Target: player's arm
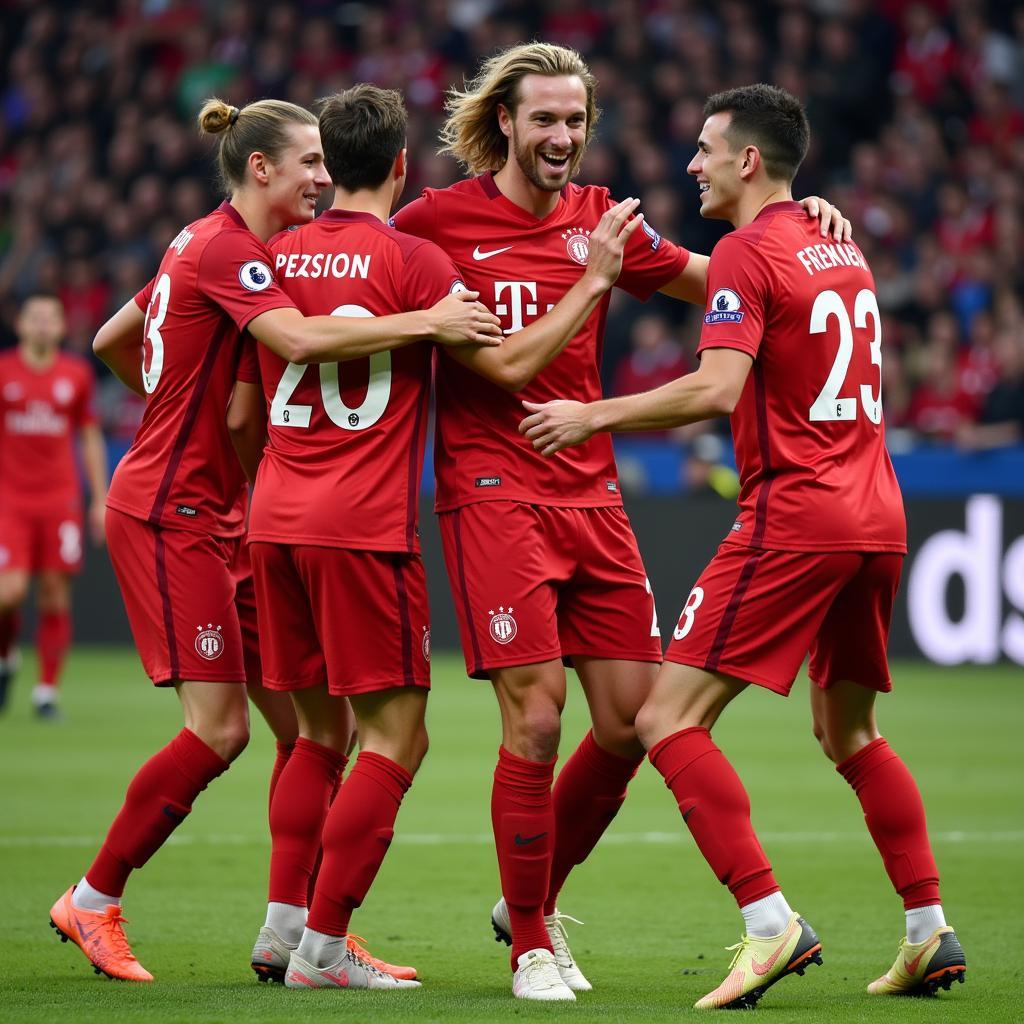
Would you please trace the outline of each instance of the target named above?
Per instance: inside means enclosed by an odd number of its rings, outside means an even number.
[[[543,455],[549,456],[565,448],[584,443],[597,432],[632,432],[667,429],[723,415],[730,415],[738,402],[753,362],[748,354],[734,349],[716,348],[703,351],[698,370],[649,392],[585,403],[558,400],[540,404],[523,401],[523,405],[530,414],[520,424],[519,429]]]
[[[448,346],[471,345],[501,345],[502,338],[499,320],[477,300],[478,292],[462,291],[446,297],[428,309],[381,317],[345,317],[323,316],[304,317],[295,307],[281,307],[259,314],[248,323],[249,332],[272,351],[289,362],[301,364],[351,360],[402,347],[418,341],[429,340]]]
[[[522,330],[508,337],[500,347],[464,347],[452,350],[451,355],[470,369],[510,392],[520,391],[560,353],[581,328],[594,309],[619,276],[626,243],[642,221],[642,214],[630,218],[639,204],[638,199],[627,199],[606,211],[591,234],[588,263],[585,273],[549,312]]]
[[[88,515],[89,530],[94,543],[101,546],[105,540],[105,506],[109,479],[106,443],[99,425],[93,422],[82,425],[80,429],[81,454],[83,468],[89,488],[90,500]]]
[[[226,424],[233,446],[249,482],[254,483],[259,464],[262,458],[266,440],[266,409],[261,383],[237,380],[227,409]]]
[[[706,298],[709,257],[692,252],[690,258],[681,273],[659,289],[662,294],[697,305],[705,305]],[[821,237],[828,237],[830,233],[836,241],[850,241],[852,237],[852,223],[844,217],[839,209],[820,197],[811,196],[799,201],[809,216],[818,219]]]
[[[103,361],[124,385],[142,397],[146,396],[142,380],[143,354],[142,341],[146,315],[134,299],[130,299],[99,329],[93,342],[93,351],[98,358]]]

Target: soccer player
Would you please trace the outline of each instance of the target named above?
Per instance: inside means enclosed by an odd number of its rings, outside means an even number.
[[[718,242],[711,259],[698,371],[648,393],[592,403],[530,403],[520,430],[548,457],[604,431],[664,429],[730,413],[741,483],[739,515],[684,604],[654,690],[637,716],[638,732],[703,854],[741,908],[746,930],[725,982],[697,1002],[697,1008],[751,1007],[773,983],[822,959],[814,930],[788,906],[751,825],[748,794],[709,732],[726,706],[751,683],[786,696],[809,650],[813,730],[827,756],[855,791],[887,872],[905,907],[907,933],[892,969],[867,987],[870,993],[930,993],[964,977],[966,960],[944,918],[922,801],[913,776],[876,727],[875,697],[892,689],[886,653],[891,613],[907,543],[902,498],[884,443],[881,395],[881,323],[871,270],[854,244],[822,244],[789,190],[808,145],[808,125],[800,102],[776,87],[755,85],[717,94],[708,100],[697,152],[687,170],[698,180],[702,216],[728,220],[737,229]]]
[[[88,528],[95,544],[104,543],[103,516],[107,485],[106,446],[93,409],[94,376],[85,359],[59,350],[65,328],[63,308],[57,296],[36,293],[23,301],[14,324],[18,347],[0,355],[0,709],[4,708],[17,657],[15,646],[20,625],[19,607],[24,603],[31,577],[37,577],[39,681],[31,695],[36,715],[47,720],[58,716],[57,693],[61,669],[72,635],[70,603],[71,581],[82,565],[83,501],[75,455],[75,437],[80,441],[82,464],[89,486]]]
[[[136,773],[101,850],[79,884],[71,886],[51,909],[51,923],[107,976],[140,981],[153,979],[131,953],[123,929],[120,900],[130,872],[144,865],[190,812],[194,800],[246,746],[249,733],[242,638],[236,603],[239,550],[243,528],[245,480],[224,422],[240,356],[240,332],[246,330],[293,362],[371,354],[423,336],[486,343],[497,333],[493,317],[468,294],[446,298],[430,309],[375,320],[327,316],[304,318],[276,283],[265,241],[287,226],[312,219],[320,192],[328,185],[315,117],[297,105],[267,99],[240,109],[211,99],[198,114],[201,131],[218,136],[218,164],[230,200],[206,217],[183,228],[168,247],[154,280],[101,328],[93,347],[127,385],[147,395],[146,411],[133,445],[115,472],[107,502],[107,539],[136,642],[147,674],[157,686],[174,686],[183,707],[184,729]]]
[[[436,505],[468,672],[473,678],[490,678],[501,710],[502,736],[490,805],[503,895],[491,914],[497,936],[510,943],[514,995],[521,998],[570,1000],[592,987],[571,956],[555,901],[571,869],[586,858],[620,807],[644,753],[633,726],[636,712],[650,691],[662,651],[653,597],[622,502],[611,443],[603,436],[555,460],[542,460],[517,433],[521,396],[540,402],[568,392],[590,401],[601,397],[599,370],[607,296],[570,333],[528,337],[526,329],[550,310],[585,271],[593,229],[613,203],[606,189],[571,185],[597,121],[594,78],[578,54],[560,46],[534,42],[504,50],[486,61],[465,92],[451,93],[444,147],[477,176],[442,190],[428,190],[393,218],[399,229],[437,242],[501,319],[507,341],[499,348],[441,351],[437,364]],[[618,286],[644,300],[657,290],[694,303],[704,302],[707,258],[678,248],[645,223],[627,242]],[[566,686],[563,658],[576,668],[594,724],[552,785]]]
[[[269,418],[269,437],[255,486],[249,536],[255,573],[267,686],[292,692],[301,735],[280,779],[271,816],[272,844],[269,911],[252,956],[253,969],[296,987],[398,988],[415,985],[415,971],[367,961],[351,948],[347,935],[351,913],[361,904],[387,851],[399,806],[426,751],[425,705],[429,684],[429,613],[424,572],[419,552],[418,504],[431,376],[432,346],[422,341],[365,359],[322,365],[317,375],[261,346],[259,355]],[[270,242],[280,285],[304,313],[374,317],[424,306],[465,287],[450,259],[435,245],[386,225],[406,179],[406,111],[399,93],[363,84],[323,101],[319,121],[326,165],[336,189],[333,207],[314,222]],[[628,220],[636,203],[620,203],[597,228],[594,259],[579,287],[558,312],[530,333],[571,331],[614,281],[625,242],[640,222]],[[355,713],[361,753],[332,803],[329,798],[347,759],[347,705]],[[324,857],[307,921],[305,894],[322,833]]]

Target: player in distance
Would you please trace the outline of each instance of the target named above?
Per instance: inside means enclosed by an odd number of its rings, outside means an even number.
[[[881,399],[881,322],[871,271],[855,244],[823,245],[791,196],[790,185],[807,150],[809,131],[800,101],[772,86],[754,85],[710,97],[696,154],[687,170],[698,182],[702,216],[726,219],[736,228],[712,252],[698,370],[651,392],[592,403],[524,403],[529,413],[519,429],[547,457],[603,432],[662,429],[730,414],[741,484],[738,517],[686,600],[653,691],[637,716],[638,732],[706,860],[739,903],[746,929],[725,982],[697,1002],[697,1008],[752,1007],[771,984],[820,960],[820,944],[811,927],[788,906],[752,828],[747,793],[709,733],[726,706],[752,682],[786,696],[809,650],[813,729],[825,753],[854,790],[893,885],[904,901],[907,933],[892,969],[868,986],[869,993],[930,993],[964,977],[964,955],[943,914],[922,801],[911,773],[877,730],[875,696],[892,688],[886,653],[893,602],[906,549],[906,529],[901,494],[885,447]]]
[[[31,695],[36,714],[43,719],[57,717],[57,691],[61,669],[72,635],[70,598],[72,578],[82,566],[83,496],[74,454],[76,437],[81,447],[82,464],[89,485],[88,529],[94,544],[104,543],[103,518],[107,484],[106,446],[93,409],[94,376],[86,360],[60,350],[65,328],[63,308],[57,296],[38,294],[25,298],[14,323],[18,346],[0,355],[0,711],[4,708],[17,659],[16,644],[20,626],[20,611],[33,575],[37,585],[39,680]]]
[[[443,351],[437,360],[436,506],[469,675],[491,680],[501,712],[502,734],[491,804],[502,894],[491,915],[496,934],[510,943],[514,994],[521,998],[570,1000],[592,987],[571,956],[556,899],[573,866],[585,860],[615,815],[644,754],[634,728],[635,714],[649,693],[662,655],[653,597],[622,502],[610,438],[600,437],[554,460],[543,460],[517,432],[523,396],[539,403],[566,393],[591,401],[601,396],[599,368],[608,295],[594,287],[570,331],[539,337],[528,331],[584,280],[593,230],[614,203],[605,188],[572,185],[598,117],[594,78],[576,51],[540,42],[504,50],[486,61],[465,91],[451,92],[443,135],[446,149],[476,176],[441,190],[428,189],[393,218],[400,230],[434,241],[451,256],[465,280],[500,317],[506,338],[501,348]],[[656,291],[703,305],[708,258],[677,247],[644,222],[627,239],[618,286],[642,300]],[[576,668],[594,724],[552,785],[566,691],[565,661]],[[824,204],[822,232],[830,221]]]
[[[252,957],[254,969],[264,974],[271,965],[290,987],[405,987],[416,971],[361,964],[346,946],[351,913],[360,905],[388,848],[400,803],[428,747],[424,717],[429,681],[429,612],[419,544],[418,503],[431,375],[432,346],[424,342],[396,347],[369,359],[322,365],[317,376],[261,347],[260,362],[269,417],[269,437],[257,478],[249,533],[257,583],[267,685],[292,692],[300,724],[300,739],[282,777],[271,818],[273,840],[269,911]],[[399,93],[361,84],[322,102],[319,121],[327,168],[335,186],[334,206],[311,224],[272,239],[271,246],[282,287],[305,313],[378,316],[422,305],[465,287],[450,259],[435,245],[386,225],[406,179],[406,112]],[[627,222],[635,203],[621,203],[599,222],[586,278],[550,317],[528,329],[530,335],[571,331],[594,289],[608,290],[617,275],[623,247],[639,222]],[[332,785],[346,758],[348,704],[356,712],[360,755],[328,811]],[[304,897],[322,833],[325,854],[307,922]]]
[[[304,317],[275,282],[266,240],[287,226],[312,220],[320,191],[328,185],[315,117],[301,107],[269,99],[238,109],[210,99],[199,114],[200,130],[217,136],[220,173],[230,199],[206,217],[183,228],[169,246],[155,278],[100,329],[93,347],[122,381],[147,398],[146,411],[133,445],[115,472],[108,498],[107,531],[110,551],[144,668],[156,686],[174,686],[183,708],[184,730],[136,772],[100,852],[80,883],[70,887],[51,909],[51,923],[108,976],[145,982],[153,978],[132,955],[123,930],[121,896],[130,873],[145,864],[190,811],[196,796],[229,766],[249,741],[245,652],[237,602],[245,502],[245,480],[226,428],[226,412],[239,370],[242,331],[246,330],[293,362],[381,352],[401,339],[428,337],[451,342],[496,343],[493,316],[469,296],[448,297],[430,309],[381,319]]]

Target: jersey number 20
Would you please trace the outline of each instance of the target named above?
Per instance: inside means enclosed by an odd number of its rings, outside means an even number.
[[[384,351],[369,356],[369,382],[365,398],[357,408],[351,408],[344,403],[339,391],[339,363],[324,363],[319,366],[321,393],[326,413],[333,423],[345,430],[364,430],[378,421],[386,409],[390,396],[392,373],[391,351]],[[270,424],[282,427],[309,428],[312,405],[290,404],[290,400],[309,366],[289,362],[280,380],[271,403]],[[332,311],[332,316],[358,317],[373,317],[373,313],[359,305],[342,305]]]
[[[839,345],[834,361],[823,387],[809,410],[809,420],[814,421],[848,421],[857,419],[858,395],[841,395],[853,353],[854,340],[853,327],[866,328],[869,314],[873,323],[873,335],[870,345],[871,362],[881,370],[881,321],[876,296],[870,289],[862,289],[855,298],[852,325],[848,310],[839,294],[831,290],[822,291],[816,298],[811,311],[809,331],[813,335],[826,333],[830,318],[834,317],[838,325]],[[877,398],[870,384],[859,384],[859,402],[871,422],[879,424],[882,416],[880,381]]]

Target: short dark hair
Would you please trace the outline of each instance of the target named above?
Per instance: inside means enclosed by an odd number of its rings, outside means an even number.
[[[724,134],[733,150],[749,144],[758,146],[767,174],[773,180],[792,181],[807,152],[810,132],[804,107],[798,99],[781,88],[761,83],[716,93],[707,100],[703,111],[705,119],[717,113],[731,113],[731,121]]]
[[[406,144],[408,116],[401,94],[397,91],[363,83],[318,101],[319,126],[326,168],[334,184],[348,192],[380,186],[386,179],[399,153]]]

